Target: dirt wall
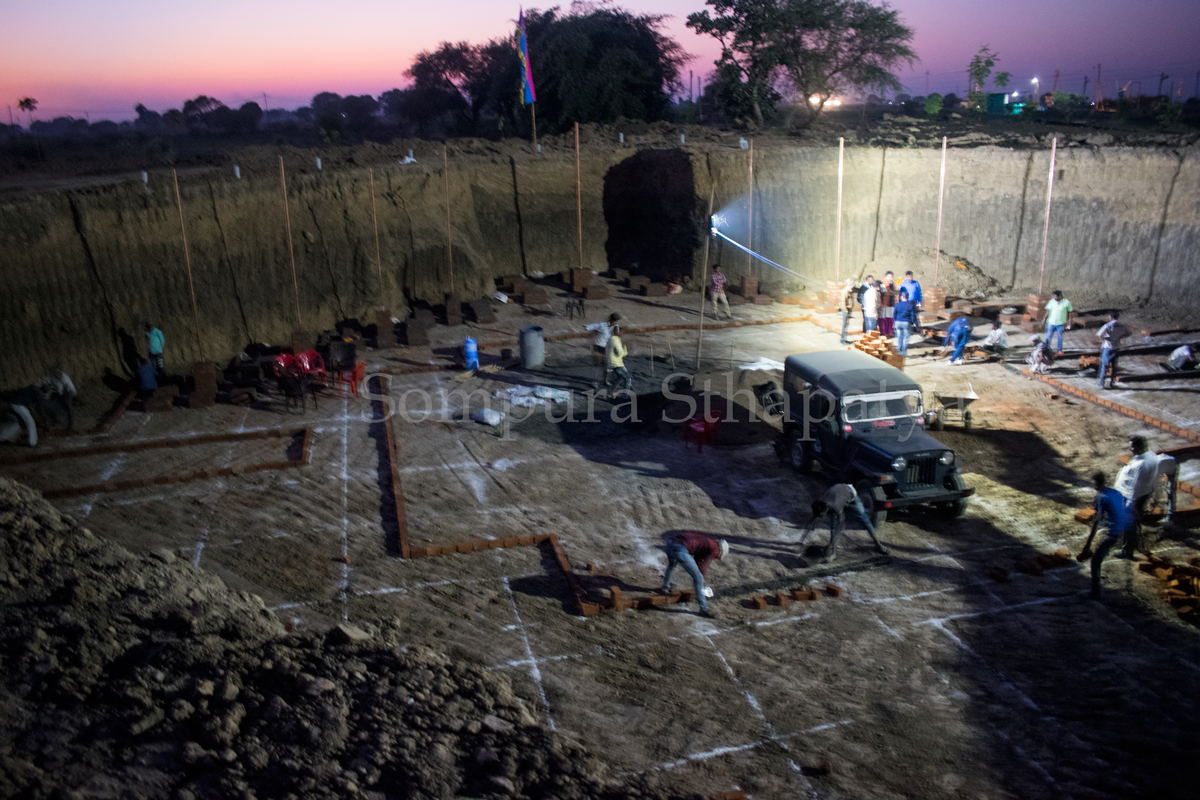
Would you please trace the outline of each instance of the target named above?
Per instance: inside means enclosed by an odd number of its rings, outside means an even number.
[[[204,356],[223,362],[250,341],[285,342],[297,326],[319,331],[346,317],[372,321],[375,308],[388,307],[401,317],[413,303],[439,304],[452,281],[446,253],[447,191],[440,144],[398,142],[324,153],[320,171],[312,151],[260,148],[236,152],[223,167],[184,170],[178,178]],[[122,352],[132,346],[145,350],[141,321],[155,319],[167,334],[167,364],[178,369],[199,358],[173,177],[169,170],[116,179],[64,181],[0,199],[0,333],[7,346],[0,362],[0,384],[19,387],[56,363],[83,379],[122,370]],[[1200,240],[1200,159],[1195,148],[1060,148],[1046,257],[1046,285],[1173,304],[1200,302],[1195,276]],[[736,227],[739,207],[744,225],[749,152],[718,132],[684,144],[630,140],[624,145],[585,131],[580,168],[584,263],[597,271],[624,258],[659,278],[700,267],[709,190]],[[467,297],[490,293],[494,277],[511,273],[557,272],[579,261],[573,140],[545,140],[540,154],[524,143],[456,142],[449,147],[449,222],[452,233],[454,288]],[[967,259],[1004,288],[1037,287],[1050,151],[984,147],[949,150],[942,252]],[[864,264],[897,254],[928,252],[930,268],[935,237],[940,152],[934,149],[849,147],[844,161],[841,275],[857,274]],[[775,139],[755,143],[754,249],[819,282],[834,276],[838,149],[798,145]],[[278,158],[283,154],[299,304],[298,317]],[[745,258],[726,246],[711,253],[733,276],[745,271]],[[398,164],[410,146],[416,150],[416,164]],[[371,180],[380,247],[377,265]]]

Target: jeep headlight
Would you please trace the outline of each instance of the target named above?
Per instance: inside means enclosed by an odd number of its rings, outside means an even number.
[[[940,463],[947,466],[953,464],[955,459],[953,451],[945,451],[938,459]]]
[[[890,465],[893,471],[902,471],[907,467],[907,462],[905,458],[901,456],[893,460]]]

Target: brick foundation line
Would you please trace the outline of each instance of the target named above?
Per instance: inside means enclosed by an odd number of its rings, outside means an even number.
[[[127,452],[137,452],[154,449],[188,447],[200,444],[232,442],[250,439],[294,436],[302,432],[306,432],[306,442],[311,441],[311,428],[302,429],[266,429],[239,433],[207,434],[171,439],[161,439],[139,442],[106,444],[89,447],[27,453],[4,459],[0,466],[11,464],[20,464],[85,456]]]
[[[71,455],[91,455],[93,449],[105,452],[128,452],[172,446],[181,447],[207,443],[237,441],[246,439],[277,438],[302,434],[301,459],[262,462],[244,466],[224,467],[165,474],[144,479],[120,481],[107,481],[93,485],[42,490],[43,497],[49,499],[85,495],[117,492],[162,485],[166,486],[260,471],[280,470],[307,466],[311,460],[312,429],[308,427],[289,431],[267,430],[244,433],[204,435],[175,440],[162,440],[158,442],[142,443],[124,447],[113,445],[106,448],[85,448],[72,451]]]
[[[1024,370],[1022,374],[1034,378],[1075,396],[1136,420],[1168,432],[1180,438],[1190,441],[1200,443],[1200,433],[1178,427],[1143,413],[1116,403],[1046,375],[1032,373],[1028,370]]]
[[[129,391],[118,399],[114,404],[98,421],[94,427],[87,431],[73,430],[64,431],[58,430],[52,431],[47,434],[47,438],[61,438],[77,436],[88,436],[106,433],[125,413],[136,395],[136,391]]]

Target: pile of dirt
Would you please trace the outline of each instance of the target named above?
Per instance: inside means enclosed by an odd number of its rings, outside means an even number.
[[[30,488],[0,478],[0,712],[0,797],[110,796],[155,798],[498,797],[658,797],[655,792],[605,784],[602,765],[575,745],[558,741],[513,693],[507,679],[425,648],[403,648],[392,625],[339,626],[326,635],[290,635],[257,596],[230,591],[220,580],[163,551],[139,557],[103,541],[58,512]]]
[[[880,280],[885,272],[893,271],[897,284],[902,281],[905,272],[911,270],[923,286],[940,286],[945,288],[948,296],[978,299],[994,297],[1008,291],[965,257],[942,251],[940,255],[937,281],[934,280],[934,256],[932,248],[902,251],[878,258],[863,267],[862,276],[871,275]]]

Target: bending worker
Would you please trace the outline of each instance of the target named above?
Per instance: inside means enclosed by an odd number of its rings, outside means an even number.
[[[711,590],[706,589],[704,578],[708,566],[714,559],[721,560],[729,553],[729,544],[723,539],[719,541],[702,533],[694,531],[675,531],[668,534],[665,538],[668,565],[663,579],[662,592],[669,592],[671,587],[671,577],[676,565],[682,565],[684,569],[692,578],[701,616],[712,618],[716,616],[709,607],[708,595]]]
[[[1126,558],[1132,558],[1140,543],[1139,538],[1147,504],[1159,482],[1159,478],[1165,475],[1168,479],[1168,502],[1167,517],[1168,521],[1175,510],[1176,476],[1176,459],[1170,455],[1154,453],[1148,449],[1145,437],[1133,435],[1130,439],[1130,461],[1119,471],[1114,488],[1124,499],[1131,512],[1133,520],[1132,532],[1126,539],[1123,554]]]
[[[1115,544],[1124,537],[1127,543],[1133,538],[1133,521],[1131,509],[1126,505],[1125,500],[1115,489],[1106,488],[1106,479],[1104,473],[1098,472],[1093,475],[1093,481],[1096,491],[1093,507],[1095,511],[1089,537],[1083,549],[1077,557],[1080,562],[1090,558],[1091,584],[1091,596],[1095,599],[1100,599],[1100,588],[1102,564],[1104,559]],[[1105,527],[1105,539],[1093,553],[1090,547],[1101,525]]]
[[[829,517],[830,541],[825,551],[824,560],[831,561],[836,559],[837,546],[845,527],[845,511],[848,506],[863,524],[873,541],[878,552],[885,555],[889,554],[888,549],[881,543],[856,490],[851,484],[841,483],[833,486],[818,500],[812,504],[812,519],[802,535],[799,544],[802,555],[804,543],[822,518]]]

